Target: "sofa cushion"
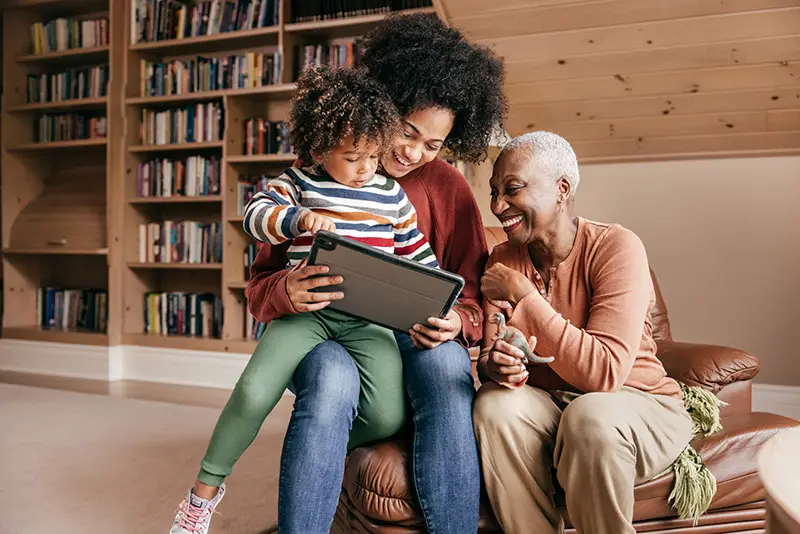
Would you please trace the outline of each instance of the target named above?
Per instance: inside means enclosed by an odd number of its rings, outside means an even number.
[[[763,490],[757,474],[756,453],[759,447],[780,430],[798,425],[796,421],[769,413],[752,413],[732,416],[724,420],[724,431],[706,438],[696,438],[693,444],[718,480],[718,490],[710,508],[714,510],[751,503],[763,499]],[[349,457],[346,469],[343,489],[356,513],[380,522],[401,523],[408,525],[421,524],[410,481],[405,441],[391,441],[354,450]],[[669,473],[636,487],[634,517],[636,521],[675,516],[674,512],[666,501],[672,486],[674,477]],[[490,508],[484,503],[482,510],[482,523],[493,524]],[[563,497],[556,496],[557,504],[563,505]]]

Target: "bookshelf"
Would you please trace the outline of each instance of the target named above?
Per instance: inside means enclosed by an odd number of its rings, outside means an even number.
[[[31,6],[3,12],[3,70],[5,85],[2,106],[2,231],[5,309],[16,312],[3,318],[3,337],[91,345],[131,345],[156,348],[251,353],[257,342],[247,338],[244,254],[251,242],[242,229],[240,180],[276,175],[296,159],[288,150],[247,151],[245,130],[248,119],[257,118],[276,124],[287,119],[294,90],[298,47],[352,42],[386,15],[372,14],[329,20],[294,22],[291,0],[281,0],[274,25],[174,39],[153,40],[131,39],[136,27],[133,8],[142,0],[46,0]],[[158,68],[191,64],[199,58],[221,58],[242,55],[249,66],[281,57],[269,83],[207,85],[208,90],[144,91],[149,78],[143,60]],[[108,291],[108,319],[106,332],[46,330],[38,327],[37,287],[98,288]],[[181,293],[212,296],[222,304],[222,327],[218,338],[146,333],[152,321],[146,314],[146,295],[163,294],[159,305],[172,306]],[[201,234],[218,224],[221,254],[202,263],[143,261],[141,236],[151,239],[148,229],[154,223],[193,221]],[[108,17],[108,43],[85,49],[71,49],[35,54],[31,44],[31,24],[63,17],[85,19]],[[110,85],[104,94],[53,101],[28,101],[28,75],[38,75],[107,65]],[[45,114],[105,115],[105,136],[40,143],[33,136],[32,121]],[[184,124],[184,135],[155,140],[143,136],[143,117],[150,132],[161,132],[167,124]],[[217,103],[220,115],[205,115],[201,128],[199,110]],[[212,126],[219,129],[214,135],[207,134]],[[434,8],[414,9],[434,13]]]
[[[43,2],[4,11],[2,39],[4,88],[0,121],[2,125],[2,199],[3,295],[6,309],[14,312],[3,315],[3,338],[108,346],[115,334],[110,321],[115,282],[109,267],[115,259],[109,233],[109,215],[114,208],[111,198],[115,186],[113,172],[122,142],[120,117],[114,111],[122,90],[120,64],[113,59],[122,52],[124,0],[91,0],[85,1]],[[33,42],[33,31],[39,31],[40,50]],[[50,321],[44,314],[52,303]],[[32,29],[35,23],[43,23],[37,30]],[[41,328],[48,321],[52,329]]]

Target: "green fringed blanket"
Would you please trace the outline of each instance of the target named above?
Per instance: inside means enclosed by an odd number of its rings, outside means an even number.
[[[682,519],[692,518],[696,526],[701,515],[706,512],[716,492],[716,479],[690,444],[685,449],[672,464],[675,480],[674,486],[669,496],[669,501]],[[693,431],[695,435],[700,434],[708,436],[723,429],[720,420],[720,408],[725,404],[713,394],[697,386],[688,386],[679,382],[685,406],[693,422]]]

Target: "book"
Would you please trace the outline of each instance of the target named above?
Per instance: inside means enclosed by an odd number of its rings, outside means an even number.
[[[220,263],[222,259],[222,244],[221,223],[204,223],[193,221],[167,221],[139,224],[139,263],[180,263],[187,264]]]
[[[68,101],[89,98],[97,98],[107,96],[109,77],[109,70],[107,65],[91,67],[71,69],[64,71],[35,74],[28,74],[27,79],[27,103],[39,103]]]
[[[144,333],[152,335],[170,335],[215,338],[220,338],[222,331],[222,299],[211,293],[163,292],[149,292],[144,295]]]
[[[266,324],[259,321],[247,310],[246,312],[245,329],[245,339],[258,341],[266,328]]]
[[[189,38],[215,34],[250,30],[278,25],[281,0],[206,0],[190,4],[171,0],[132,0],[131,5],[131,43],[135,43]]]
[[[140,115],[140,142],[144,145],[159,145],[170,144],[220,141],[224,134],[224,112],[221,102],[204,102],[185,106],[181,108],[164,110],[142,109]]]
[[[176,159],[156,157],[137,165],[137,196],[141,198],[148,197],[200,196],[220,195],[220,178],[221,160],[216,157],[192,156],[181,159]]]
[[[107,122],[106,117],[102,115],[67,113],[59,113],[55,114],[42,114],[33,121],[33,142],[53,142],[107,138]]]
[[[37,323],[42,329],[66,331],[87,331],[105,333],[107,328],[108,312],[108,294],[106,289],[68,289],[52,287],[41,287],[36,290]]]
[[[432,6],[432,0],[338,0],[334,1],[328,0],[291,0],[292,22],[309,22],[351,17],[384,14],[391,12]]]
[[[263,118],[250,118],[245,121],[245,140],[242,152],[246,155],[277,154],[291,154],[291,148],[288,138],[288,124],[284,121],[269,121]]]
[[[278,50],[271,52],[248,52],[237,55],[210,57],[198,56],[192,59],[161,62],[153,62],[141,59],[140,68],[141,83],[140,88],[143,97],[175,95],[231,89],[249,89],[262,87],[279,83],[280,75],[280,54]]]
[[[294,80],[305,70],[312,67],[328,66],[333,68],[357,66],[360,55],[360,39],[346,39],[326,44],[308,45],[295,47],[293,71]]]
[[[109,18],[88,19],[66,18],[58,18],[47,21],[36,22],[31,25],[31,49],[33,54],[37,55],[74,49],[86,49],[109,45]]]

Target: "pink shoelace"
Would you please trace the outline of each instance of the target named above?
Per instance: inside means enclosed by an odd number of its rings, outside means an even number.
[[[200,527],[197,525],[202,522],[205,517],[214,513],[214,506],[210,505],[205,509],[192,505],[191,502],[184,500],[179,507],[177,511],[179,515],[178,521],[178,525],[191,533],[200,532]]]

